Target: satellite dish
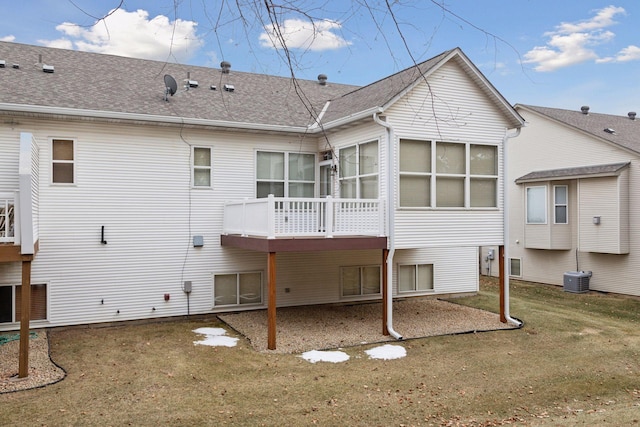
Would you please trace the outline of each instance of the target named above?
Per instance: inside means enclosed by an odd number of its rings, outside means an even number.
[[[170,75],[166,74],[164,77],[165,87],[166,87],[165,92],[165,101],[168,101],[168,95],[172,96],[176,93],[177,89],[177,83],[175,79]]]

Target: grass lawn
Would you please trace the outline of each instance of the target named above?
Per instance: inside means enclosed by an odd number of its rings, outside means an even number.
[[[640,298],[598,294],[570,294],[557,287],[511,281],[511,314],[526,323],[522,329],[428,338],[399,342],[408,351],[405,359],[373,360],[363,352],[372,345],[344,349],[351,357],[346,363],[310,363],[297,355],[257,353],[242,338],[236,348],[196,346],[192,342],[201,338],[191,331],[203,326],[222,326],[213,319],[172,321],[111,327],[71,328],[50,331],[51,358],[68,372],[67,379],[45,388],[0,395],[0,426],[66,425],[199,426],[209,425],[288,426],[318,425],[333,426],[394,426],[595,425],[640,425]],[[496,280],[486,280],[477,296],[455,299],[460,304],[496,311],[499,303]]]

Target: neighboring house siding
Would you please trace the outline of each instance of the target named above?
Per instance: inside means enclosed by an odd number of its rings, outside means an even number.
[[[588,252],[622,254],[628,253],[629,249],[628,204],[628,181],[626,173],[621,177],[608,177],[580,180],[579,236],[578,249],[583,252]],[[594,223],[594,218],[600,221],[599,225]]]
[[[635,214],[640,208],[640,155],[583,133],[526,110],[519,110],[528,123],[519,137],[509,142],[509,154],[510,228],[509,257],[521,259],[522,280],[562,285],[564,272],[578,270],[593,271],[589,287],[594,290],[634,295],[640,295],[640,283],[637,278],[637,268],[640,263],[640,217]],[[569,220],[572,232],[571,249],[559,250],[525,249],[525,202],[524,189],[527,184],[516,185],[513,181],[517,178],[533,171],[557,169],[614,163],[630,162],[628,169],[616,178],[590,178],[570,180],[569,199]],[[619,211],[629,213],[627,226],[621,221],[622,227],[602,236],[603,227],[596,234],[593,216],[602,216],[603,221],[599,227],[605,226],[604,218],[614,211],[619,189],[628,186],[628,197],[621,197]],[[628,254],[599,253],[595,251],[624,249],[628,245]],[[566,181],[545,181],[548,186]],[[606,181],[610,184],[607,191],[600,185]],[[598,204],[598,214],[588,206]],[[612,240],[615,235],[619,236],[619,244]],[[578,199],[584,208],[579,213]],[[594,229],[593,233],[585,232]]]
[[[398,148],[398,141],[403,138],[450,142],[464,142],[494,145],[498,146],[498,172],[502,170],[502,145],[507,125],[499,111],[486,101],[486,97],[455,63],[447,63],[429,78],[429,87],[424,82],[417,85],[405,99],[400,100],[385,112],[394,129],[396,156]],[[449,209],[443,208],[400,208],[395,200],[397,210],[395,216],[396,244],[399,248],[503,244],[503,232],[502,192],[498,191],[497,208],[490,208],[469,210],[462,208]],[[398,187],[398,164],[394,173],[394,186]],[[502,188],[502,177],[500,172],[497,188]]]

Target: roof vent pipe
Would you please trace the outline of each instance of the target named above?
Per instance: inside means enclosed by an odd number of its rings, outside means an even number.
[[[588,106],[582,106],[581,109],[582,113],[586,115],[587,114],[588,114],[590,107]]]
[[[630,112],[629,111],[628,116],[631,120],[635,120],[636,116],[636,112]]]
[[[326,85],[328,79],[327,75],[323,74],[319,74],[317,78],[320,85]]]
[[[220,65],[222,72],[222,73],[227,74],[230,72],[231,64],[230,62],[226,61],[222,61],[220,64]]]

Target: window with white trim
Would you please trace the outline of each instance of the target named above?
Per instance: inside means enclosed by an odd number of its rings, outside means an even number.
[[[262,304],[262,272],[248,272],[242,273],[222,274],[214,276],[214,307],[222,306],[237,305]]]
[[[509,275],[512,276],[517,277],[521,277],[521,259],[519,258],[510,258],[509,261]]]
[[[194,187],[211,187],[212,183],[212,151],[210,147],[193,147],[192,158],[192,174],[193,172],[192,181]]]
[[[401,207],[482,208],[497,208],[498,162],[498,151],[496,146],[465,143],[438,142],[423,140],[401,139],[399,153],[399,186]]]
[[[348,297],[380,294],[381,290],[381,267],[376,265],[374,266],[350,266],[341,268],[341,288],[342,297]]]
[[[68,139],[53,139],[51,144],[52,150],[52,183],[61,184],[73,184],[75,181],[75,144],[74,140]]]
[[[19,322],[21,317],[21,285],[0,285],[0,323],[12,323]],[[43,320],[47,320],[47,284],[31,284],[30,307],[30,318],[32,321]]]
[[[398,265],[398,293],[410,293],[430,291],[434,291],[434,273],[433,264],[411,264],[407,265]]]
[[[554,224],[568,224],[568,186],[564,185],[554,185]]]
[[[530,187],[526,187],[526,224],[547,224],[547,206],[546,201],[547,197],[546,192],[546,186],[532,186]]]
[[[378,198],[379,167],[378,146],[378,141],[373,141],[344,148],[339,151],[339,173],[340,197],[345,198],[374,199]]]
[[[310,153],[303,153],[258,151],[256,161],[256,194],[258,198],[263,198],[271,194],[277,197],[315,197],[315,178],[316,156]]]

